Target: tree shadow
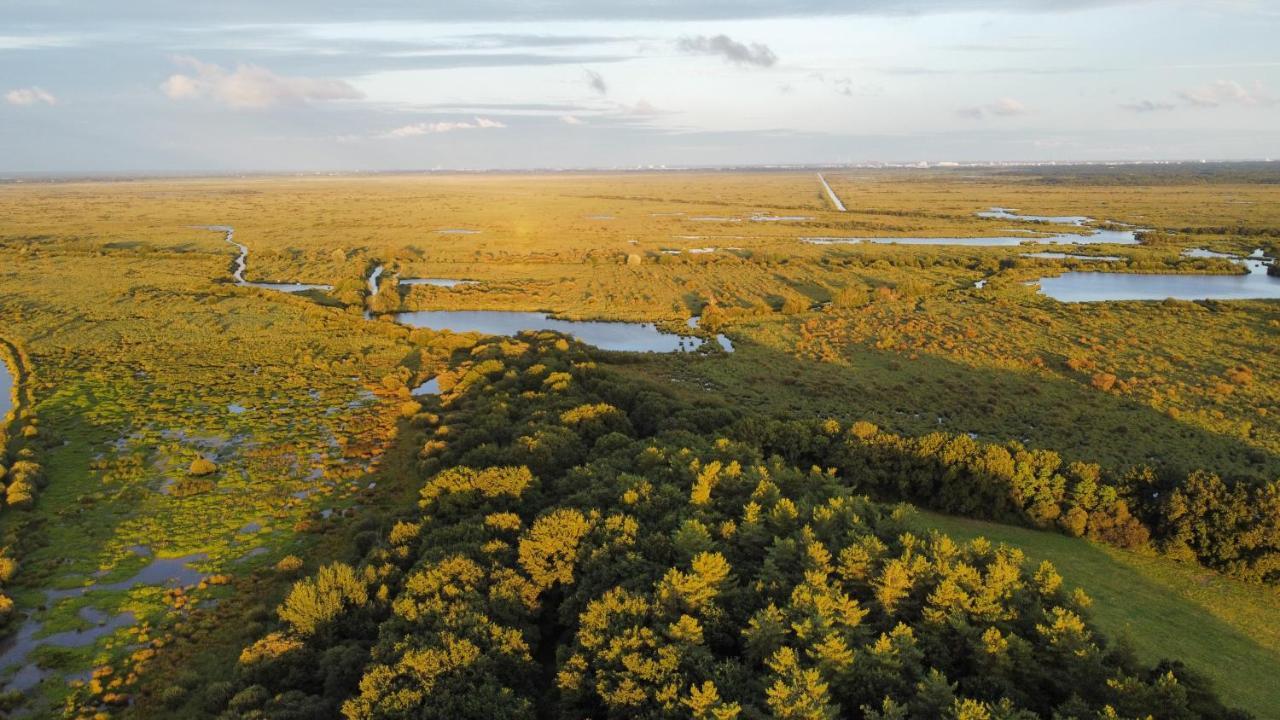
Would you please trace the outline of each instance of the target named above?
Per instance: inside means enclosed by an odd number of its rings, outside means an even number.
[[[1208,469],[1230,479],[1272,480],[1280,476],[1280,457],[1236,438],[1191,425],[1131,399],[1101,391],[1064,378],[1056,378],[1032,371],[974,368],[941,357],[922,354],[915,358],[862,346],[842,364],[810,360],[734,337],[736,352],[725,357],[649,358],[640,366],[651,375],[694,381],[677,383],[687,392],[712,394],[743,408],[789,418],[832,417],[843,421],[868,420],[893,433],[917,436],[932,432],[967,433],[984,442],[1020,441],[1029,447],[1055,450],[1067,461],[1093,462],[1114,468],[1145,464],[1182,474],[1192,469]]]

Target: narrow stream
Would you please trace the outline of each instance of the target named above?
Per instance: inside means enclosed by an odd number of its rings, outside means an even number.
[[[13,396],[15,385],[11,369],[6,361],[0,359],[0,428],[3,428],[7,423],[10,414],[13,409]]]
[[[372,271],[367,280],[369,291],[371,296],[376,296],[379,292],[379,279],[384,271],[384,266],[379,264]]]
[[[251,287],[272,290],[289,293],[294,293],[312,290],[328,291],[333,289],[331,285],[295,283],[253,282],[246,281],[244,275],[247,268],[248,247],[234,240],[234,228],[230,226],[215,226],[196,226],[201,229],[224,233],[226,242],[236,247],[239,251],[232,276],[236,285],[243,287]]]

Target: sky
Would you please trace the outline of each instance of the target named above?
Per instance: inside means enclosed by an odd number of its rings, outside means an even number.
[[[0,0],[0,173],[77,173],[456,170],[904,162],[1264,159],[1280,155],[1280,0],[467,0],[458,2],[255,0]]]

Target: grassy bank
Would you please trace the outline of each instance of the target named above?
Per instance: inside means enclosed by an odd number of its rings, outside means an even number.
[[[1143,556],[1055,534],[925,512],[915,522],[922,532],[935,529],[959,539],[982,537],[1021,548],[1034,564],[1047,559],[1055,565],[1067,584],[1083,587],[1093,599],[1093,617],[1111,637],[1126,636],[1145,663],[1175,657],[1211,679],[1224,697],[1264,718],[1280,718],[1280,685],[1274,681],[1280,666],[1280,594],[1273,588],[1243,584],[1202,569],[1161,558]]]

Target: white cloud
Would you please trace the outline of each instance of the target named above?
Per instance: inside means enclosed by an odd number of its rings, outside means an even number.
[[[1207,85],[1182,91],[1177,94],[1186,104],[1196,107],[1217,107],[1227,104],[1237,104],[1253,106],[1263,104],[1271,104],[1275,101],[1265,94],[1259,84],[1255,84],[1252,89],[1248,89],[1235,80],[1219,80]]]
[[[980,119],[990,116],[1009,117],[1027,114],[1029,110],[1022,102],[1015,99],[1006,97],[987,104],[967,107],[957,110],[957,114],[963,117],[973,119]]]
[[[0,35],[0,50],[24,50],[63,47],[72,45],[74,41],[67,36],[45,35],[29,35],[25,36],[11,35]]]
[[[464,130],[491,129],[498,129],[508,127],[503,123],[499,121],[481,117],[477,117],[470,121],[446,121],[417,123],[403,126],[384,133],[379,137],[397,139],[433,134],[438,134]]]
[[[298,104],[313,101],[323,101],[361,99],[363,94],[344,80],[278,75],[265,68],[250,64],[240,64],[232,72],[214,63],[206,63],[192,57],[180,56],[173,60],[190,71],[170,76],[160,87],[169,98],[176,100],[207,99],[234,108],[262,108],[285,104]]]
[[[664,111],[656,107],[646,100],[642,99],[633,104],[627,104],[619,103],[617,107],[619,112],[624,115],[639,116],[654,116],[664,114]]]
[[[33,86],[28,88],[20,88],[11,90],[5,94],[4,98],[7,103],[18,106],[29,106],[38,104],[57,105],[57,98],[40,87]]]
[[[578,126],[586,124],[585,121],[573,115],[567,115],[569,114],[560,116],[561,122],[568,125]]]
[[[778,59],[775,53],[766,45],[758,43],[747,44],[736,41],[724,34],[712,36],[686,36],[676,40],[676,46],[679,51],[690,54],[715,55],[722,57],[728,62],[739,65],[750,65],[760,67],[769,67],[775,65]]]

